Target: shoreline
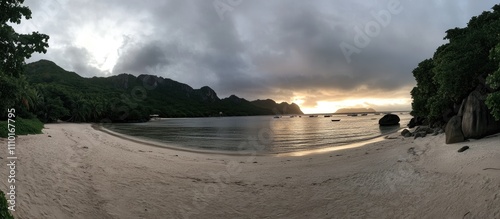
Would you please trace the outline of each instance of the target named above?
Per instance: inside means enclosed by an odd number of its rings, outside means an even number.
[[[17,197],[15,219],[45,218],[102,218],[106,219],[159,218],[385,218],[462,218],[466,213],[469,218],[500,218],[500,161],[499,135],[484,139],[449,145],[444,145],[444,135],[413,139],[400,137],[376,142],[361,147],[302,156],[237,156],[218,154],[195,153],[151,146],[121,138],[95,129],[89,124],[48,124],[40,135],[19,136],[17,144],[18,162],[16,179]],[[461,154],[456,151],[465,144],[471,148]],[[7,180],[0,180],[0,189],[6,192]],[[0,171],[0,179],[6,179],[8,173]],[[0,138],[0,144],[7,143]]]
[[[401,128],[397,130],[358,141],[335,146],[329,146],[321,148],[283,152],[268,152],[260,153],[253,151],[228,151],[220,150],[198,149],[184,147],[165,143],[158,141],[144,139],[116,132],[107,128],[100,124],[92,123],[91,127],[98,131],[99,131],[127,140],[137,143],[159,148],[163,148],[180,151],[205,154],[214,154],[236,156],[274,156],[278,157],[289,156],[304,156],[310,154],[318,154],[341,150],[343,150],[361,147],[388,139],[388,137],[394,138],[394,135],[398,135],[405,128]]]
[[[97,124],[91,124],[91,127],[98,131],[132,142],[158,148],[163,148],[169,150],[173,150],[178,151],[195,153],[202,154],[230,155],[231,156],[263,156],[267,154],[259,154],[251,153],[245,154],[237,152],[224,151],[214,150],[192,149],[180,146],[171,145],[164,143],[156,141],[152,141],[144,139],[142,139],[132,136],[116,132],[106,128],[101,125]]]

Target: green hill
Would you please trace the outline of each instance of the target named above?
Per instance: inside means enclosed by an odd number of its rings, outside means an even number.
[[[266,100],[265,104],[259,100],[251,102],[233,95],[227,98],[220,99],[214,90],[207,86],[198,89],[194,89],[188,85],[166,78],[150,75],[144,75],[136,76],[128,74],[123,74],[105,77],[84,78],[73,72],[66,71],[51,61],[41,60],[26,65],[25,72],[28,81],[36,87],[42,97],[41,112],[37,114],[44,121],[53,121],[59,119],[70,121],[89,121],[110,120],[114,122],[127,121],[147,121],[150,114],[157,114],[162,117],[198,117],[219,116],[220,112],[225,116],[240,116],[286,114],[287,113],[302,114],[299,107],[295,104],[282,103],[278,104],[271,100]]]
[[[264,100],[257,100],[250,102],[253,104],[259,107],[266,109],[271,110],[276,114],[303,114],[299,106],[294,103],[290,104],[283,102],[279,104],[277,104],[274,100],[268,99]]]

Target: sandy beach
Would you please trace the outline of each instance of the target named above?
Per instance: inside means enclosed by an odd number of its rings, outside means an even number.
[[[258,156],[240,156],[199,153],[156,147],[124,139],[95,129],[89,124],[47,124],[41,135],[20,136],[17,141],[18,162],[17,167],[17,203],[15,217],[21,219],[46,218],[62,219],[71,218],[235,218],[500,218],[500,135],[488,138],[450,145],[444,145],[444,135],[415,139],[398,136],[356,148],[319,153]],[[4,168],[0,174],[2,191],[7,191],[7,172]],[[458,149],[465,145],[470,146],[469,150],[458,154]],[[3,154],[1,161],[6,165],[7,161]],[[3,138],[0,143],[6,147],[7,143]]]

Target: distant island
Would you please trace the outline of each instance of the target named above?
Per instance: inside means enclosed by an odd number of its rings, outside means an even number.
[[[342,109],[338,109],[335,113],[377,113],[375,112],[377,111],[372,108],[340,108]]]
[[[43,96],[36,116],[43,122],[51,122],[59,120],[75,122],[99,122],[103,120],[114,122],[139,122],[149,120],[150,115],[162,117],[201,117],[224,116],[241,116],[291,114],[303,114],[299,106],[293,103],[277,103],[272,99],[249,101],[235,95],[225,98],[219,98],[214,90],[207,86],[195,89],[188,85],[170,79],[152,75],[142,75],[136,76],[129,74],[123,74],[105,77],[84,78],[74,72],[68,72],[47,59],[25,65],[25,75],[28,82],[36,88],[38,94]]]

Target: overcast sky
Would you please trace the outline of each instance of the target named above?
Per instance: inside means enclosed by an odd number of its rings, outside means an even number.
[[[295,101],[307,112],[330,112],[341,107],[373,107],[379,110],[410,109],[410,91],[415,84],[411,71],[423,60],[431,57],[438,46],[444,43],[443,38],[447,29],[465,26],[471,17],[491,8],[495,4],[489,1],[455,0],[424,1],[408,0],[273,0],[105,0],[25,0],[33,12],[33,19],[16,28],[23,32],[35,30],[50,35],[48,54],[34,55],[28,62],[44,59],[51,60],[67,70],[74,71],[84,77],[105,76],[123,73],[138,74],[152,74],[176,80],[197,88],[207,85],[213,88],[221,98],[233,94],[250,100],[270,98],[280,101]]]

